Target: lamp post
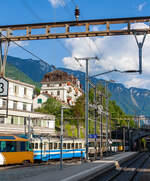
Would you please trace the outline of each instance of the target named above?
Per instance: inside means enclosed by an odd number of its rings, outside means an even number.
[[[63,107],[62,105],[61,110],[61,126],[60,139],[60,168],[62,171],[63,167],[63,111],[64,109],[68,109],[70,107]]]

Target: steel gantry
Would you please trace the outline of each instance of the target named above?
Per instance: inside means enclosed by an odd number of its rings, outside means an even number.
[[[27,24],[8,25],[4,25],[0,26],[0,47],[2,47],[2,43],[5,42],[5,44],[4,57],[0,56],[1,68],[1,77],[5,76],[5,67],[7,55],[9,44],[9,42],[13,41],[15,43],[14,41],[37,40],[51,39],[72,38],[92,37],[99,36],[107,36],[130,35],[134,35],[136,38],[136,35],[144,35],[143,43],[137,42],[139,50],[139,70],[135,72],[143,73],[142,72],[142,49],[146,34],[150,34],[150,16],[146,16],[144,17],[134,17],[122,18],[102,19],[86,20],[76,21],[54,22],[43,23]],[[148,25],[146,29],[142,27],[140,29],[132,27],[132,24],[136,24],[137,23],[145,23]],[[97,27],[98,25],[98,28],[94,28],[92,27]]]
[[[35,40],[49,39],[68,38],[88,37],[103,36],[108,36],[127,35],[131,35],[135,32],[138,32],[139,34],[143,34],[143,32],[150,33],[150,16],[145,16],[147,17],[134,17],[124,18],[102,19],[86,20],[76,21],[54,22],[42,23],[30,24],[26,24],[8,25],[0,26],[0,30],[4,36],[1,36],[0,40],[5,41],[9,39],[9,41],[14,41]],[[134,23],[148,23],[148,28],[134,29],[132,28],[132,24],[136,24]],[[98,26],[100,30],[96,31],[94,30],[97,28],[93,29],[92,27]],[[53,33],[53,29],[58,33]],[[121,29],[119,25],[121,25]],[[123,27],[122,25],[124,25],[124,29]],[[82,31],[81,29],[80,27],[82,27]],[[41,32],[43,33],[38,33]]]

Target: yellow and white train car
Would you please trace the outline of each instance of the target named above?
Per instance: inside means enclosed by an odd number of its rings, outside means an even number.
[[[18,164],[24,164],[33,163],[33,152],[30,148],[30,144],[28,139],[23,138],[13,135],[4,135],[0,134],[0,165]]]

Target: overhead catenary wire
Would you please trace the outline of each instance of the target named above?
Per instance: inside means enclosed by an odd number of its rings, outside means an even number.
[[[31,54],[31,55],[44,63],[47,63],[45,64],[49,65],[46,61],[42,59],[38,56],[33,53],[29,50],[25,48],[15,41],[12,41],[11,39],[12,44],[13,43],[28,53]],[[9,38],[3,34],[2,33],[0,34],[4,37],[9,41]]]
[[[28,1],[23,0],[23,3],[24,5],[36,19],[41,21],[41,19],[37,14],[27,2]],[[69,15],[71,18],[72,20],[72,13],[70,13],[70,9],[68,5],[63,2],[63,4],[62,5],[65,10]],[[72,56],[72,52],[65,46],[63,44],[60,40],[57,40],[62,47],[67,51],[70,56]],[[87,39],[87,43],[90,49],[92,49],[92,47],[89,42],[88,40],[90,39]],[[81,63],[78,61],[77,62],[79,63],[80,67],[83,67]],[[40,59],[42,60],[41,57]]]
[[[41,19],[38,15],[27,2],[27,0],[22,0],[22,2],[24,5],[30,12],[38,21],[41,21]]]
[[[42,20],[32,8],[27,2],[28,1],[23,0],[24,6],[26,6],[26,7],[30,12],[37,20],[42,21]],[[19,45],[16,46],[18,46],[26,51],[31,54],[33,54],[31,55],[37,58],[43,62],[49,65],[47,62],[40,58],[36,55],[34,54],[30,51]],[[70,50],[65,46],[64,47],[63,43],[59,40],[56,41],[59,42],[60,45],[71,55],[72,55]],[[63,4],[63,7],[65,7],[65,4]]]

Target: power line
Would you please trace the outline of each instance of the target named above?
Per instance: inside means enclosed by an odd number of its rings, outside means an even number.
[[[28,1],[24,0],[22,2],[26,8],[30,11],[33,16],[34,14],[34,16],[37,20],[41,21],[41,19],[37,14],[31,7],[27,2]]]
[[[28,1],[23,0],[23,3],[26,7],[36,19],[42,21],[42,20],[31,7],[27,2]],[[59,40],[57,40],[64,49],[71,55],[72,55],[69,49],[65,47],[61,41]],[[30,53],[37,58],[49,65],[49,64],[40,58],[35,55],[33,55],[33,53],[27,50],[28,52],[29,53]],[[26,52],[25,48],[24,48],[19,45],[19,46],[25,50]],[[65,7],[64,3],[63,6],[64,7]]]
[[[15,41],[10,41],[25,51],[30,54],[34,57],[38,59],[44,63],[47,63],[45,64],[50,65],[48,63],[33,53],[22,46]],[[6,37],[8,36],[6,36],[1,33],[2,37],[3,35],[9,42],[9,38]]]
[[[23,3],[25,6],[35,18],[41,21],[41,19],[31,7],[27,2],[28,1],[23,0]],[[67,4],[63,3],[63,6],[64,8],[71,18],[72,18],[72,16],[69,6]],[[65,46],[63,44],[60,40],[57,40],[62,47],[72,56],[72,52]],[[87,43],[90,49],[93,49],[91,45],[88,40],[89,40],[91,39],[87,39]],[[78,61],[77,62],[79,63],[80,67],[83,67],[81,63]],[[75,3],[74,4],[75,6]],[[38,58],[39,60],[39,57]]]
[[[71,18],[72,20],[73,17],[72,12],[70,10],[69,6],[67,4],[63,3],[63,5],[62,5],[65,10]]]

